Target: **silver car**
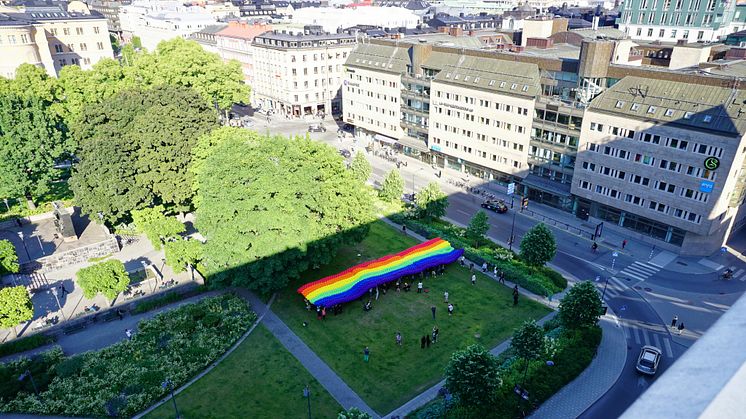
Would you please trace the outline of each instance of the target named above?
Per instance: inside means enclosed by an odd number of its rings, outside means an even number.
[[[636,366],[637,371],[644,374],[653,375],[656,373],[662,354],[662,350],[654,346],[647,345],[642,347]]]

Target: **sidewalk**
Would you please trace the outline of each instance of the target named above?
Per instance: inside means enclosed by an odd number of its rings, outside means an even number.
[[[589,366],[574,380],[542,404],[532,417],[543,418],[576,417],[586,410],[610,389],[617,380],[623,369],[626,362],[626,338],[623,330],[616,321],[615,316],[611,313],[602,317],[599,323],[603,331],[602,338],[597,354]],[[445,379],[438,383],[387,415],[386,418],[403,417],[437,397],[438,391],[445,383]],[[567,290],[555,295],[550,300],[519,288],[519,292],[526,297],[556,310],[559,304],[559,300],[563,297]],[[498,355],[508,348],[511,340],[506,340],[490,351],[494,355]],[[408,229],[407,234],[421,241],[427,239]],[[542,324],[556,315],[556,311],[544,317],[536,323]],[[395,228],[400,229],[399,225],[384,217],[384,221]],[[572,278],[574,282],[578,281],[571,274],[558,269],[564,276]],[[506,280],[505,286],[511,288],[516,285]],[[496,281],[492,274],[487,274],[491,278]]]

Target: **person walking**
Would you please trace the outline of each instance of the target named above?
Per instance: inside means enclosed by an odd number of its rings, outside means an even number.
[[[60,285],[59,288],[61,297],[65,297],[69,293],[64,286],[65,285]]]
[[[448,305],[448,313],[450,317],[452,315],[454,310],[454,306],[450,303]]]
[[[488,265],[485,261],[482,265],[482,272],[485,273],[486,273],[488,268]]]
[[[498,276],[498,272],[497,267],[496,265],[493,269],[493,275],[497,278]]]
[[[397,331],[395,337],[396,345],[401,346],[402,346],[402,338],[401,333]]]
[[[124,312],[120,309],[118,309],[117,308],[116,313],[118,316],[120,321],[123,320],[124,314]]]
[[[436,307],[437,306],[433,305],[432,304],[431,309],[433,320],[435,320],[436,316]]]
[[[476,276],[474,273],[471,278],[471,282],[473,286],[474,285],[476,284]]]
[[[132,340],[133,332],[131,329],[125,329],[125,334],[128,340]]]
[[[423,282],[420,280],[418,283],[417,289],[417,293],[422,293],[423,287]]]
[[[678,316],[676,315],[675,315],[672,320],[671,323],[671,328],[674,329],[676,328],[678,320]]]
[[[677,328],[678,332],[678,336],[679,334],[680,336],[685,328],[685,327],[683,322],[680,322]]]
[[[364,349],[363,353],[364,355],[363,359],[366,364],[369,360],[370,350],[369,352],[369,347],[366,346]]]
[[[444,302],[447,303],[448,303],[449,294],[448,291],[445,291],[444,294]]]
[[[321,310],[322,320],[325,320],[326,316],[326,308],[324,305]]]
[[[622,247],[621,245],[622,250],[624,250],[627,244],[627,240],[625,238],[622,242]]]
[[[513,294],[513,304],[514,306],[518,304],[518,298],[519,294],[518,285],[515,285],[513,289],[512,296]]]
[[[403,224],[402,227],[402,231],[405,236],[407,234],[407,230],[406,225]]]
[[[436,344],[437,340],[439,333],[439,328],[438,330],[437,326],[434,326],[432,332],[432,342]]]
[[[598,244],[594,241],[591,247],[592,247],[592,252],[595,253],[596,253],[598,246]]]
[[[505,275],[504,271],[500,271],[499,276],[499,282],[503,284],[505,284]]]
[[[465,257],[463,256],[462,255],[459,259],[460,266],[465,266]]]
[[[316,306],[317,318],[317,320],[321,320],[322,319],[321,308],[320,306]]]

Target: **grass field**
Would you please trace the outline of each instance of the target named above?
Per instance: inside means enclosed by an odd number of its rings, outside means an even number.
[[[316,319],[315,312],[306,311],[302,296],[295,291],[300,285],[341,271],[358,263],[401,251],[419,242],[379,221],[372,224],[369,236],[356,246],[340,251],[333,263],[311,271],[279,293],[272,309],[372,407],[381,414],[385,414],[404,403],[442,378],[444,369],[452,352],[473,343],[479,343],[489,348],[510,337],[515,329],[527,319],[538,319],[549,313],[548,308],[522,298],[517,307],[512,304],[511,290],[477,272],[477,285],[471,285],[469,269],[453,264],[447,268],[445,275],[423,281],[429,292],[420,294],[416,293],[416,284],[412,284],[412,291],[397,293],[392,289],[373,303],[373,309],[367,313],[362,310],[363,300],[346,304],[342,314],[335,316],[329,313],[323,322]],[[435,324],[440,328],[439,342],[426,349],[420,349],[420,338],[431,331]],[[443,296],[445,290],[450,293],[449,301],[455,305],[454,315],[449,318]],[[370,348],[370,363],[364,363],[362,351],[366,345]],[[403,334],[403,344],[400,348],[394,343],[397,330]],[[436,306],[436,320],[432,319],[431,306]],[[302,326],[304,321],[310,324],[306,327]]]
[[[303,396],[303,389],[307,383],[311,390],[311,406],[313,417],[324,418],[334,418],[342,408],[329,394],[281,344],[261,323],[238,348],[212,371],[177,396],[176,401],[182,418],[301,418],[307,416],[307,401]],[[168,402],[146,416],[150,419],[174,417],[173,405]]]

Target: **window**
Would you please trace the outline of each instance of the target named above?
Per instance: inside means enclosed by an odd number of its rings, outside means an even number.
[[[63,53],[63,49],[62,45],[58,44],[54,44],[55,52],[59,54],[59,53]]]
[[[100,28],[98,27],[94,27],[93,30],[94,28],[94,33],[97,34],[101,33],[100,32]]]
[[[656,112],[657,108],[658,107],[652,106],[650,106],[647,111],[648,114],[654,114]]]
[[[102,42],[97,42],[97,46],[98,50],[103,50],[104,48],[104,46]]]
[[[635,103],[633,103],[630,109],[633,111],[635,111],[639,110],[640,105]]]
[[[85,43],[81,43],[80,46],[80,50],[83,51],[87,51],[87,44]]]
[[[710,123],[712,120],[712,116],[710,115],[704,115],[703,120],[706,123]]]
[[[672,109],[667,109],[665,112],[665,116],[667,117],[671,117],[674,113],[674,110]]]
[[[63,28],[63,34],[66,35],[70,35],[70,31],[69,28]]]
[[[83,35],[83,28],[80,27],[76,27],[76,34],[79,35]]]
[[[622,108],[622,107],[624,104],[624,102],[620,100],[619,99],[616,103],[615,108]]]
[[[692,118],[693,114],[693,112],[685,112],[684,116],[685,117],[683,118],[688,120]]]
[[[660,29],[659,32],[659,38],[663,38],[665,34],[665,30],[664,29]]]
[[[652,37],[653,35],[653,28],[649,28],[647,34],[648,37]]]

